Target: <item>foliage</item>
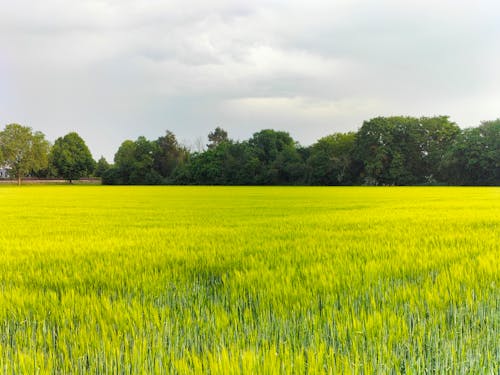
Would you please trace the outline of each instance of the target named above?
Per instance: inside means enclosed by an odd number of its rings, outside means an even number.
[[[258,162],[252,153],[252,151],[247,142],[241,142],[225,141],[209,149],[202,153],[197,153],[192,156],[185,170],[184,180],[179,179],[173,180],[176,182],[182,182],[190,184],[205,185],[250,185],[255,184],[255,178]]]
[[[255,179],[255,183],[261,185],[286,185],[303,183],[305,172],[305,165],[297,149],[297,144],[287,132],[266,129],[254,134],[248,142],[250,148],[258,163]]]
[[[255,133],[249,140],[238,142],[229,139],[226,131],[219,127],[208,134],[209,142],[207,150],[191,153],[183,146],[179,144],[174,134],[170,131],[153,142],[141,137],[136,141],[125,141],[115,155],[115,166],[101,173],[103,184],[169,184],[218,185],[399,185],[438,185],[447,184],[470,185],[500,185],[499,166],[500,151],[498,131],[500,120],[481,123],[480,127],[462,130],[446,116],[426,117],[398,117],[378,117],[364,122],[358,132],[335,133],[322,138],[310,147],[302,147],[286,132],[267,129]]]
[[[123,142],[114,157],[114,167],[107,171],[103,177],[103,182],[109,182],[111,175],[116,179],[110,184],[129,184],[136,185],[141,184],[148,185],[152,185],[161,183],[161,175],[153,169],[154,161],[154,156],[159,152],[159,148],[157,142],[152,142],[141,136],[135,141],[127,140]]]
[[[9,174],[13,176],[18,180],[18,184],[21,184],[21,179],[31,172],[36,172],[48,167],[48,162],[49,144],[45,139],[44,133],[38,132],[33,132],[31,128],[17,124],[10,124],[5,126],[4,130],[0,134],[0,149],[1,161],[8,166]]]
[[[96,166],[94,172],[94,176],[97,177],[103,177],[107,170],[111,168],[110,164],[107,161],[104,157],[105,156],[101,156],[99,160],[97,161]]]
[[[75,132],[71,132],[64,136],[57,139],[51,149],[49,159],[57,174],[70,182],[71,182],[85,176],[90,176],[95,168],[95,162],[87,146],[82,138]]]
[[[165,179],[169,179],[176,169],[187,161],[188,157],[188,152],[185,147],[182,147],[178,142],[175,136],[171,131],[167,131],[165,136],[161,137],[156,140],[156,146],[153,155],[153,169]]]
[[[102,179],[103,183],[113,185],[117,184],[146,185],[153,185],[171,182],[174,172],[186,162],[189,155],[188,151],[177,142],[175,135],[171,132],[167,131],[165,136],[159,138],[155,141],[150,141],[141,136],[135,141],[127,140],[123,142],[114,157],[114,166],[106,170],[102,175]]]
[[[103,157],[96,166],[83,140],[75,132],[58,139],[51,153],[51,164],[47,167],[48,145],[39,131],[33,135],[41,141],[29,142],[31,129],[23,133],[21,125],[8,125],[18,133],[2,136],[12,147],[0,146],[0,166],[6,163],[11,167],[11,173],[20,178],[26,174],[43,177],[63,177],[71,180],[92,172],[101,177],[103,184],[118,185],[190,184],[197,185],[500,185],[500,120],[486,121],[476,128],[462,130],[446,116],[422,117],[395,116],[374,118],[365,122],[357,132],[335,133],[325,136],[309,147],[302,147],[287,132],[265,129],[255,133],[248,140],[236,141],[229,139],[226,131],[219,127],[208,134],[209,143],[205,151],[201,145],[195,153],[178,142],[174,133],[167,130],[165,134],[152,142],[141,135],[136,141],[127,140],[123,142],[114,157],[115,164],[111,167]],[[41,151],[36,155],[22,151],[25,163],[11,150],[24,144]]]
[[[221,143],[229,141],[227,131],[226,131],[220,127],[217,127],[216,129],[208,134],[208,139],[210,143],[206,145],[208,149],[210,149],[214,148],[221,144]]]
[[[443,169],[443,165],[446,155],[461,132],[457,124],[453,123],[445,116],[440,116],[428,118],[424,117],[420,119],[423,130],[421,137],[421,147],[423,155],[423,160],[424,178],[433,178],[442,182],[446,181],[446,173]]]
[[[466,185],[500,185],[500,119],[493,121],[486,121],[476,128],[465,129],[448,150],[443,163],[444,167],[443,173],[451,184]]]
[[[351,172],[353,168],[353,152],[355,141],[355,133],[351,132],[349,133],[336,133],[322,138],[311,146],[310,155],[307,161],[308,166],[311,171],[310,180],[310,184],[315,185],[348,185],[353,183],[353,173]]]
[[[38,186],[21,189],[0,186],[2,223],[9,231],[2,231],[0,245],[0,360],[3,372],[11,374],[200,373],[220,374],[345,373],[384,374],[498,374],[500,359],[500,261],[499,188],[409,188],[143,187]]]
[[[459,127],[450,121],[446,116],[432,118],[394,117],[380,117],[365,121],[356,136],[355,156],[362,165],[361,177],[366,181],[371,181],[376,184],[389,185],[416,185],[425,183],[432,176],[437,177],[441,175],[439,167],[447,150],[459,133]]]

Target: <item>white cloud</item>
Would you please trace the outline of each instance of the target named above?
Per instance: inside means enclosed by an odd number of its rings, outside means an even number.
[[[154,139],[170,128],[182,139],[195,139],[219,125],[228,128],[234,136],[244,137],[264,127],[278,127],[289,131],[304,144],[334,131],[356,130],[364,119],[383,114],[448,114],[460,124],[473,125],[487,118],[494,118],[500,91],[498,70],[500,51],[496,46],[500,35],[500,5],[492,0],[398,1],[394,0],[274,1],[217,0],[213,1],[145,0],[20,0],[14,1],[0,0],[0,113],[2,122],[24,122],[54,138],[72,130],[80,131],[97,157],[101,153],[110,158],[122,140],[143,134]]]

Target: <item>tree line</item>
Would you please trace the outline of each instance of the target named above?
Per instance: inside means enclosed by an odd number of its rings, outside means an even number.
[[[20,180],[23,176],[58,177],[72,181],[85,176],[102,177],[102,184],[121,185],[147,185],[168,184],[191,185],[500,185],[500,119],[482,122],[479,126],[462,130],[446,116],[416,118],[399,116],[395,117],[378,117],[364,122],[357,132],[336,133],[326,136],[309,146],[302,146],[292,138],[288,132],[267,129],[256,132],[249,140],[239,141],[230,139],[227,132],[219,127],[208,134],[208,144],[203,149],[192,151],[180,143],[171,131],[155,140],[149,140],[142,136],[134,140],[125,140],[114,155],[114,163],[110,164],[102,157],[96,162],[81,137],[76,132],[57,139],[52,146],[45,140],[43,134],[16,124],[7,125],[0,135],[0,165],[7,165],[10,174]]]
[[[29,127],[16,124],[8,124],[0,134],[0,168],[7,171],[9,177],[16,178],[19,185],[25,176],[50,178],[57,177],[63,178],[71,182],[85,176],[91,176],[96,171],[96,163],[83,139],[77,133],[72,132],[56,140],[53,145],[48,142],[42,132],[34,131]]]

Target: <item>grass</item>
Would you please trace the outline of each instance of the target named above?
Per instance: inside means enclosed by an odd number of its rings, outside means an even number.
[[[241,374],[303,373],[416,374],[428,373],[499,374],[500,366],[500,188],[340,188],[182,187],[0,186],[0,373],[179,373]]]

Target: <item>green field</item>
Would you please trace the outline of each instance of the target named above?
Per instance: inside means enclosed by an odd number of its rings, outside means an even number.
[[[193,187],[1,186],[0,193],[0,373],[180,373],[242,374],[303,373],[417,373],[500,374],[500,188],[399,188]]]

